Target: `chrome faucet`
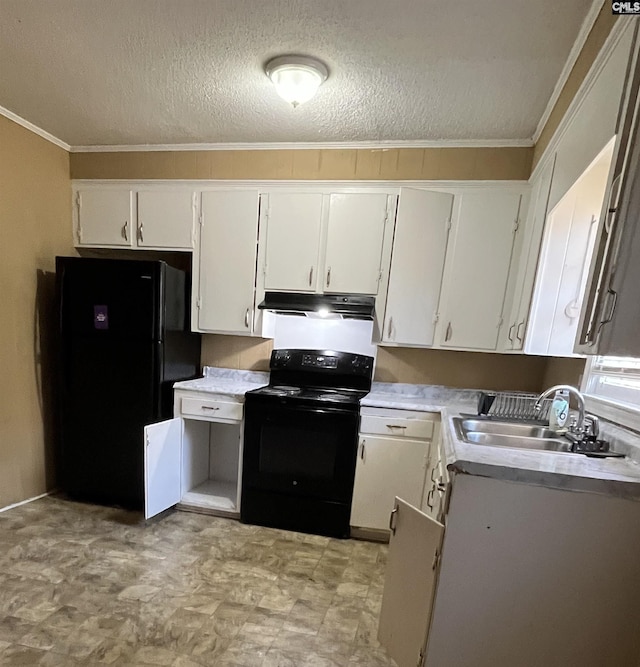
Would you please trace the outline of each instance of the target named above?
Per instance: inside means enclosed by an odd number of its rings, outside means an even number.
[[[584,435],[585,429],[585,416],[586,418],[584,398],[579,390],[572,386],[560,384],[552,386],[540,394],[536,400],[534,408],[537,413],[541,408],[542,401],[547,398],[553,395],[558,391],[566,391],[571,395],[575,396],[578,406],[578,418],[576,423],[572,422],[569,428],[569,431],[580,438]],[[597,427],[595,422],[592,422],[594,431]]]

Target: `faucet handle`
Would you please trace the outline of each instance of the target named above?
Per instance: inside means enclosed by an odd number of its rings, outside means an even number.
[[[600,431],[600,421],[598,417],[589,413],[585,415],[585,431],[588,436],[594,439],[598,439]]]

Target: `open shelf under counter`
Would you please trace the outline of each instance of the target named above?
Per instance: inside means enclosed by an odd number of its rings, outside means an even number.
[[[183,494],[181,501],[178,505],[179,509],[195,510],[220,515],[239,516],[239,509],[237,505],[237,482],[208,479],[204,482],[193,489]]]

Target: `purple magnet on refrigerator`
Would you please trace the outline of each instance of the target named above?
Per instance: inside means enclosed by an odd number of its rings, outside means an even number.
[[[104,305],[94,305],[94,329],[106,330],[109,328],[108,317],[108,306]]]

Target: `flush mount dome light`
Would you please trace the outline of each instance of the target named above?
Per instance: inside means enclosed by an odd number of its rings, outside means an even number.
[[[295,108],[299,105],[311,99],[316,93],[319,87],[328,77],[328,68],[319,60],[304,56],[279,56],[269,61],[265,67],[265,72],[274,84],[278,94]]]

